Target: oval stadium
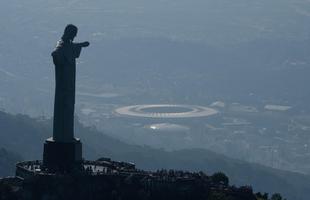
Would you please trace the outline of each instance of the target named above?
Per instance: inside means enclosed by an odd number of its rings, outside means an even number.
[[[164,104],[153,104],[151,105],[135,105],[123,107],[117,109],[114,111],[118,114],[126,116],[138,117],[151,118],[184,118],[203,117],[210,116],[218,113],[218,111],[214,109],[208,107],[193,105],[186,105]]]

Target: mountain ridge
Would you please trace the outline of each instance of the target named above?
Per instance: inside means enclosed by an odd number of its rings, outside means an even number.
[[[219,171],[223,172],[229,176],[232,184],[241,185],[252,185],[255,191],[265,191],[271,193],[279,192],[289,199],[299,200],[307,200],[307,193],[310,189],[309,185],[306,184],[310,182],[310,176],[308,176],[296,173],[278,170],[251,163],[247,163],[239,160],[229,158],[225,156],[203,149],[196,149],[173,151],[169,152],[158,149],[127,144],[98,132],[95,128],[85,127],[79,123],[76,123],[76,135],[80,138],[83,143],[84,151],[84,158],[89,159],[96,159],[100,157],[110,157],[115,160],[134,162],[137,167],[145,170],[168,169],[176,169],[194,171],[204,171],[209,174]],[[0,146],[5,146],[6,149],[13,150],[19,153],[27,160],[31,160],[41,159],[44,140],[51,135],[51,120],[41,119],[33,119],[25,115],[11,115],[0,111],[0,128],[7,131],[1,131],[0,138]]]

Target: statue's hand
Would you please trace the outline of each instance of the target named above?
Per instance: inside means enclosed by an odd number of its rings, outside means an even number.
[[[87,41],[82,43],[81,42],[82,47],[87,47],[91,44]]]

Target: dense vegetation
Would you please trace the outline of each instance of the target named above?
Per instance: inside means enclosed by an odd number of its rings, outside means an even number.
[[[229,179],[223,172],[216,173],[211,176],[206,176],[203,172],[195,173],[171,170],[159,170],[151,174],[140,171],[137,173],[132,173],[108,174],[101,176],[93,176],[86,171],[82,171],[60,176],[37,176],[29,179],[21,184],[16,178],[0,179],[0,196],[2,200],[13,200],[17,199],[22,200],[34,200],[51,199],[64,200],[69,199],[82,200],[86,199],[93,200],[99,200],[103,199],[112,200],[170,200],[259,200],[269,200],[267,192],[263,194],[259,193],[253,194],[252,188],[247,186],[240,187],[228,186]],[[270,200],[282,200],[282,196],[276,193],[271,196]]]

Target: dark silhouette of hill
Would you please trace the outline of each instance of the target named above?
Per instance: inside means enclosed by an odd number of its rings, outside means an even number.
[[[83,141],[84,149],[84,157],[88,159],[96,159],[99,157],[110,157],[115,160],[134,162],[138,168],[149,170],[154,170],[163,168],[170,169],[190,170],[198,171],[202,170],[209,174],[219,171],[221,171],[228,175],[232,184],[241,185],[252,185],[255,191],[265,191],[271,193],[279,192],[289,199],[299,200],[306,200],[308,196],[310,177],[302,174],[278,170],[229,158],[224,156],[207,150],[197,149],[185,150],[169,152],[161,150],[127,144],[107,136],[103,133],[99,132],[92,128],[83,127],[80,123],[76,123],[76,134]],[[43,142],[47,137],[51,135],[51,120],[45,120],[33,119],[23,115],[12,115],[0,112],[0,146],[12,151],[20,153],[27,160],[41,159],[42,156]]]
[[[22,161],[22,158],[18,154],[10,152],[3,148],[0,148],[0,177],[4,177],[6,176],[13,175],[15,170],[15,167],[16,163]]]

